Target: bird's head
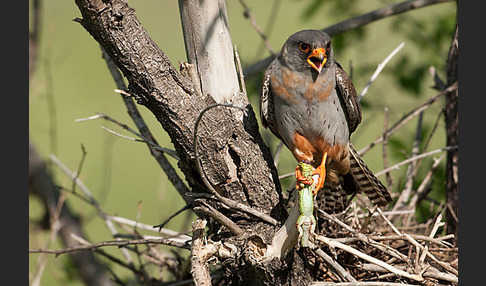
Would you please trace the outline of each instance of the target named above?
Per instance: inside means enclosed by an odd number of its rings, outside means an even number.
[[[318,74],[333,62],[333,54],[331,46],[331,39],[329,35],[319,30],[302,30],[291,35],[282,47],[281,55],[281,59],[285,65],[294,70],[301,71],[309,70],[309,69]]]

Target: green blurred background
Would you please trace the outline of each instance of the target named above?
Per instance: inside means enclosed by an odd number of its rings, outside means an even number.
[[[134,127],[119,95],[113,92],[115,86],[102,58],[98,44],[78,23],[71,21],[81,14],[73,1],[43,1],[41,36],[37,70],[30,83],[29,112],[30,139],[44,158],[53,153],[72,170],[76,169],[82,156],[81,143],[87,149],[87,155],[80,177],[93,193],[108,214],[117,215],[155,226],[183,206],[183,202],[144,145],[114,136],[100,127],[105,126],[125,134],[120,128],[100,119],[76,124],[75,119],[87,117],[100,111]],[[369,90],[362,103],[364,107],[362,123],[352,137],[355,147],[361,148],[379,136],[383,130],[384,107],[390,108],[390,125],[411,109],[437,93],[433,88],[433,80],[427,69],[434,65],[443,79],[447,53],[455,26],[456,2],[450,2],[431,6],[381,20],[333,38],[336,57],[348,72],[353,65],[353,81],[358,91],[362,90],[378,64],[403,41],[406,45],[391,61]],[[399,1],[371,0],[331,0],[327,1],[281,0],[264,1],[246,0],[260,28],[268,30],[271,11],[277,9],[269,37],[270,45],[277,51],[289,35],[301,29],[320,29],[346,19]],[[129,1],[129,5],[135,9],[138,17],[155,41],[176,66],[186,60],[177,1]],[[243,8],[237,0],[229,0],[227,4],[231,35],[245,66],[269,55],[262,45],[260,38],[243,14]],[[83,219],[84,229],[92,243],[110,239],[111,235],[92,207],[72,196],[68,196],[67,202]],[[41,285],[81,285],[67,256],[50,257],[42,281]],[[417,118],[390,138],[390,165],[409,157],[414,136]],[[38,222],[45,212],[36,197],[29,198],[29,248],[43,248],[49,233],[39,229]],[[146,108],[139,106],[142,114],[161,146],[172,148],[169,137]],[[443,105],[441,100],[424,113],[423,136],[427,137]],[[365,155],[364,159],[375,172],[383,169],[381,144]],[[432,197],[438,200],[444,200],[444,162],[434,178]],[[192,214],[187,212],[173,219],[166,227],[180,231],[189,231]],[[258,111],[258,92],[261,76],[247,78],[248,91],[254,110]],[[279,168],[280,175],[295,169],[295,161],[288,150],[284,149]],[[445,146],[444,125],[442,119],[428,151]],[[393,192],[402,190],[405,167],[393,172],[394,183]],[[53,175],[59,185],[70,188],[71,182],[55,166],[51,166]],[[266,130],[261,130],[266,141],[273,151],[279,142]],[[29,274],[31,280],[36,269],[38,255],[30,254]],[[422,163],[418,176],[419,180],[431,165],[431,157]],[[429,205],[425,201],[417,215],[419,219],[426,219]],[[115,270],[123,278],[130,278],[130,273],[114,265]],[[121,257],[118,249],[107,249],[109,253]],[[281,180],[285,189],[290,185],[291,179]],[[61,244],[57,241],[48,248],[61,248]]]

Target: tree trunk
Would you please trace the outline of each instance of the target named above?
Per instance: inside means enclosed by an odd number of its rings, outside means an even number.
[[[212,188],[221,195],[271,216],[282,224],[288,214],[283,206],[279,180],[270,152],[260,136],[255,115],[242,86],[238,82],[224,1],[179,1],[189,64],[182,64],[180,72],[171,65],[167,57],[151,39],[136,17],[134,10],[121,0],[105,2],[93,0],[75,0],[84,18],[77,20],[103,47],[129,82],[129,93],[150,110],[170,136],[180,159],[178,163],[193,193],[209,193]],[[287,285],[293,281],[292,285],[304,285],[308,281],[303,272],[303,259],[292,253],[283,261],[274,259],[262,264],[260,260],[280,225],[273,225],[247,213],[223,206],[221,202],[200,198],[195,200],[194,205],[209,205],[234,222],[243,230],[243,234],[235,237],[230,229],[221,225],[221,221],[206,213],[196,212],[209,221],[208,237],[214,241],[220,240],[231,243],[237,248],[236,255],[224,264],[227,283],[253,285]],[[198,159],[195,155],[194,136],[195,124],[201,112],[216,103],[228,103],[245,108],[245,113],[237,109],[221,106],[208,110],[200,120],[196,136]],[[201,165],[198,169],[197,158]]]

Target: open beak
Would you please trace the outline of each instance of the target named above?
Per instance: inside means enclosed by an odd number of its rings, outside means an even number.
[[[318,49],[314,49],[307,59],[308,64],[313,68],[319,73],[320,73],[327,60],[327,58],[326,53],[324,48],[316,48]]]

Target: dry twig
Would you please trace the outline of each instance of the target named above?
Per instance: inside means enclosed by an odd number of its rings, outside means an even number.
[[[394,55],[395,55],[402,49],[405,44],[406,43],[402,42],[379,64],[366,85],[363,89],[358,98],[359,101],[365,96],[368,90],[371,85],[376,79],[381,72]]]
[[[240,4],[243,6],[244,10],[243,14],[245,18],[249,19],[251,24],[255,30],[262,39],[263,42],[265,46],[272,56],[276,55],[270,44],[267,37],[263,31],[258,25],[255,18],[251,12],[251,11],[244,0],[239,0]]]
[[[171,239],[163,238],[158,238],[156,239],[146,239],[124,240],[119,240],[99,242],[99,243],[88,245],[84,245],[57,250],[41,249],[29,249],[29,253],[45,253],[59,255],[73,252],[87,250],[91,250],[102,247],[111,246],[118,246],[118,247],[130,245],[149,244],[161,244],[180,248],[189,249],[188,245],[184,243],[177,242]]]
[[[388,172],[399,169],[402,166],[420,159],[445,151],[457,149],[459,147],[455,146],[448,146],[446,147],[440,148],[432,151],[415,156],[412,157],[396,164],[388,168],[378,172],[374,175],[379,176],[380,176]]]
[[[388,17],[406,12],[411,10],[425,7],[430,5],[453,1],[451,0],[408,0],[402,2],[390,5],[343,21],[323,29],[322,30],[330,35],[331,37],[349,30],[364,26],[368,24]],[[245,69],[245,75],[248,76],[254,75],[268,66],[274,57],[270,56],[253,64]]]
[[[397,121],[382,135],[365,147],[358,151],[359,155],[363,155],[373,147],[377,144],[383,142],[384,135],[388,137],[400,128],[406,123],[419,114],[423,111],[427,109],[442,96],[453,90],[457,89],[458,83],[456,82],[450,86],[443,91],[439,93],[422,104],[418,106],[410,111]]]

